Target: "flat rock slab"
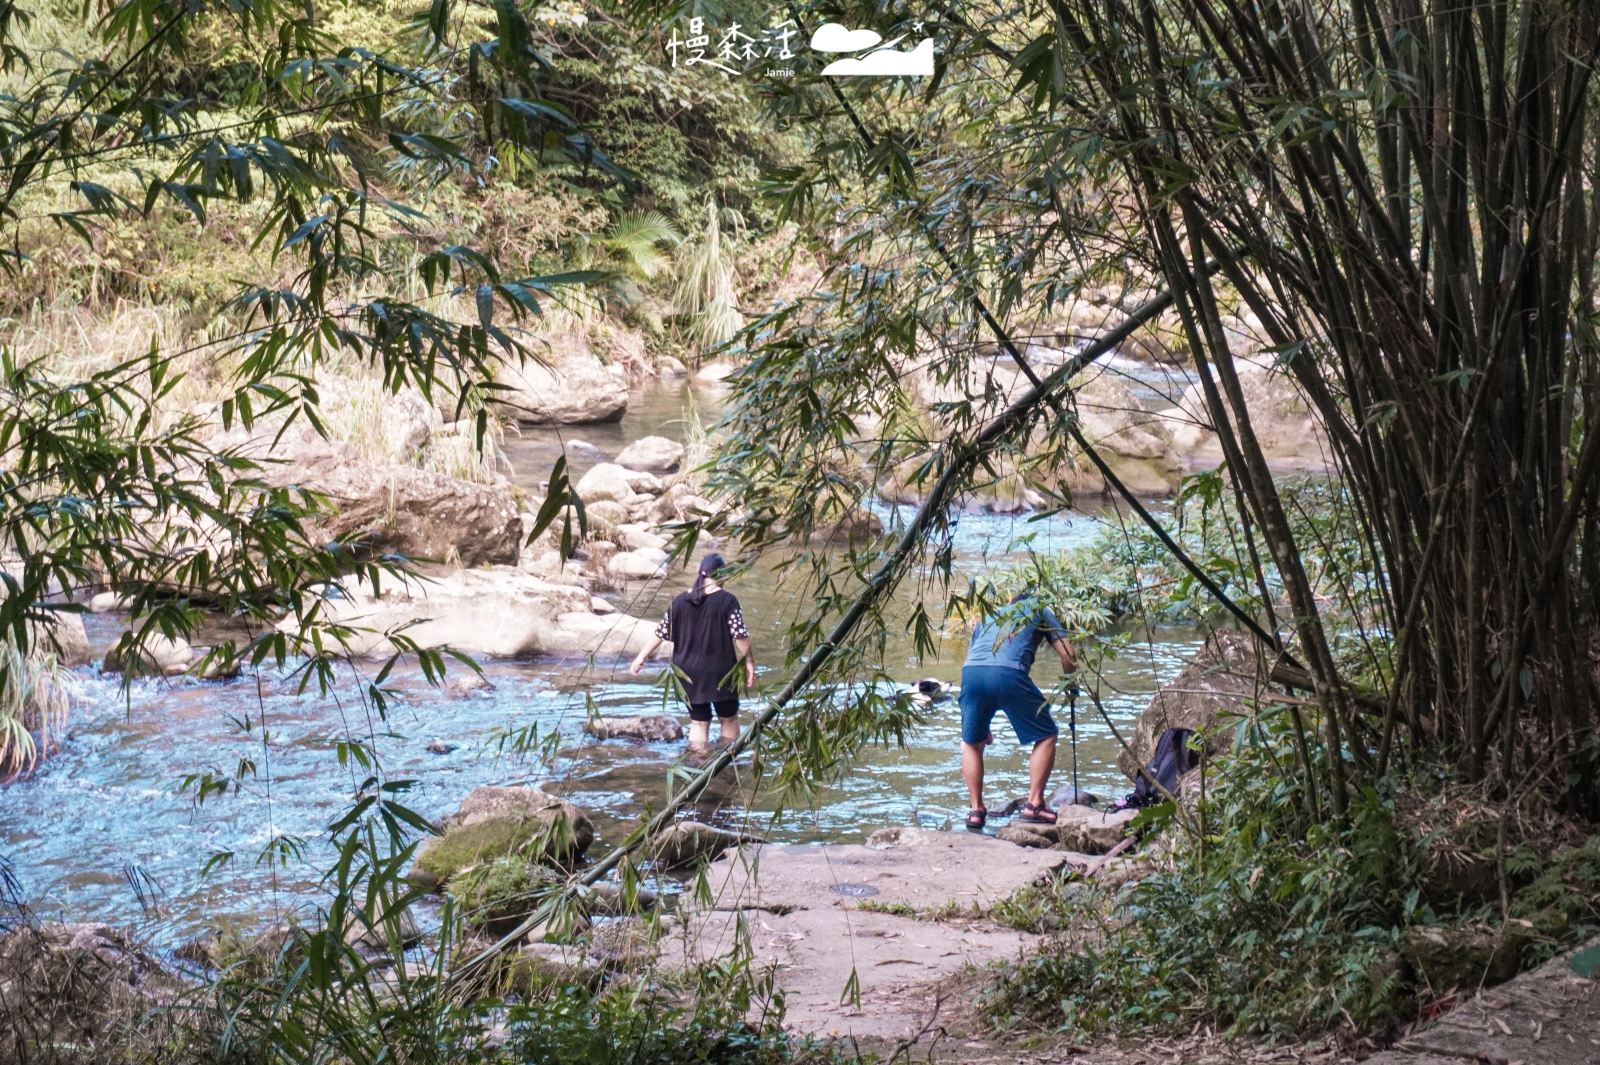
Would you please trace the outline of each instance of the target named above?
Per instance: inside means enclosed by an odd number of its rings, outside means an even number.
[[[716,910],[760,909],[774,912],[854,906],[868,900],[877,905],[903,904],[924,912],[956,905],[962,910],[987,911],[994,903],[1070,862],[1085,863],[1093,859],[1070,852],[1026,848],[982,834],[907,829],[900,830],[894,845],[765,845],[729,853],[709,869]]]
[[[940,1006],[939,986],[969,966],[1017,959],[1039,941],[1037,936],[999,926],[986,916],[995,903],[1069,862],[1091,860],[1086,856],[1021,847],[984,835],[903,828],[874,834],[875,845],[764,845],[730,850],[708,867],[712,906],[681,913],[661,948],[665,960],[704,961],[730,951],[740,934],[748,934],[758,967],[775,967],[775,985],[785,994],[787,1026],[807,1034],[900,1040],[915,1036]],[[842,1002],[854,974],[859,996]],[[931,913],[960,911],[957,918],[933,920]],[[945,1001],[941,1016],[955,1007]]]
[[[1597,1065],[1600,1061],[1600,992],[1595,981],[1578,976],[1569,963],[1573,953],[1558,956],[1537,969],[1480,992],[1391,1050],[1368,1059],[1369,1065],[1445,1065],[1462,1065],[1462,1059],[1502,1063],[1521,1062],[1531,1065]]]
[[[920,920],[842,906],[799,910],[783,915],[757,911],[715,911],[687,916],[660,945],[664,960],[705,961],[730,951],[742,931],[748,934],[757,969],[775,968],[775,985],[785,995],[786,1025],[794,1031],[815,1035],[900,1040],[915,1036],[940,1006],[938,984],[969,966],[1019,958],[1038,938],[984,922]],[[840,1002],[854,972],[859,990],[859,1005],[852,999]],[[945,1002],[940,1016],[953,1008]]]

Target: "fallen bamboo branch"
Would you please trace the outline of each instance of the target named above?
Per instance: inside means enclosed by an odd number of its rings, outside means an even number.
[[[1038,405],[1051,398],[1072,378],[1172,305],[1172,296],[1162,292],[1133,311],[1129,318],[1041,380],[994,419],[970,441],[955,448],[948,463],[890,553],[854,603],[802,666],[741,735],[707,764],[664,808],[581,876],[570,881],[506,935],[463,962],[450,976],[453,983],[468,979],[532,929],[548,920],[571,890],[596,883],[671,822],[679,810],[702,794],[711,781],[756,740],[792,698],[807,686],[876,601],[893,586],[906,559],[914,552],[934,518],[945,510],[961,479]]]

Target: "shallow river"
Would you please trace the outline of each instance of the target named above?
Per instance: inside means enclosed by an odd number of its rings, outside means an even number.
[[[0,789],[0,857],[8,861],[30,906],[46,915],[142,925],[156,943],[170,946],[217,922],[257,922],[316,904],[319,871],[330,864],[325,828],[347,805],[364,772],[337,764],[334,745],[352,733],[372,743],[389,778],[415,781],[403,801],[431,818],[447,814],[474,785],[542,781],[593,813],[600,833],[591,855],[620,840],[645,806],[662,801],[668,769],[682,745],[592,744],[582,733],[591,701],[607,714],[661,712],[661,696],[648,677],[630,678],[626,660],[483,662],[494,689],[460,696],[433,689],[413,672],[393,684],[403,692],[385,721],[372,716],[353,681],[327,697],[297,694],[292,679],[270,674],[225,682],[139,681],[126,691],[87,667],[77,672],[71,739],[33,777]],[[774,819],[769,797],[729,801],[701,815],[788,842],[856,841],[885,824],[959,825],[966,799],[959,772],[958,708],[949,699],[931,708],[927,725],[904,747],[872,748],[842,779],[819,790],[815,804]],[[611,458],[629,441],[652,433],[682,437],[690,391],[657,387],[639,394],[621,424],[523,432],[506,444],[517,482],[533,487],[544,478],[566,440],[581,439]],[[1098,517],[1078,514],[1030,524],[1025,518],[967,513],[958,524],[958,565],[966,574],[1003,561],[1015,536],[1034,531],[1037,550],[1064,548],[1091,535]],[[1122,728],[1198,644],[1192,634],[1168,631],[1131,649],[1106,673],[1105,707]],[[782,632],[800,607],[793,587],[779,588],[769,574],[752,573],[731,586],[744,605],[765,687],[781,685]],[[1085,699],[1079,705],[1078,771],[1083,787],[1104,797],[1123,793],[1130,785],[1115,768],[1116,742]],[[1000,720],[988,763],[991,807],[1025,791],[1025,755]],[[907,646],[893,648],[885,670],[900,682],[930,676],[957,682],[963,645],[946,641],[936,661],[916,662]],[[207,771],[230,774],[243,757],[258,767],[241,790],[197,805],[178,789],[184,776]],[[530,725],[560,734],[560,754],[546,765],[501,754],[501,733]],[[677,573],[664,584],[633,585],[617,604],[633,614],[654,618],[688,581]],[[90,639],[98,654],[118,637],[123,618],[89,617]],[[300,859],[281,864],[257,859],[273,839],[303,840]],[[1063,741],[1053,784],[1071,782],[1072,747]],[[1048,691],[1058,671],[1047,651],[1036,665],[1035,679]],[[233,861],[202,878],[201,865],[219,852],[234,852]],[[699,393],[701,417],[714,418],[717,396]],[[445,755],[426,750],[436,740],[457,746]],[[574,455],[577,474],[589,465]]]

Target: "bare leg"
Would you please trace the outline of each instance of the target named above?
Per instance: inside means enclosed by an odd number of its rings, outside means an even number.
[[[1040,741],[1035,745],[1029,759],[1030,790],[1029,800],[1035,807],[1043,807],[1050,774],[1054,767],[1057,738],[1051,737]]]
[[[741,728],[738,716],[719,718],[719,741],[724,744],[730,744],[739,736]]]
[[[691,720],[689,734],[689,747],[694,748],[705,748],[709,743],[709,722],[695,721]]]
[[[963,741],[961,745],[962,749],[962,773],[969,791],[970,809],[975,810],[984,809],[982,793],[984,780],[984,744],[971,744]]]

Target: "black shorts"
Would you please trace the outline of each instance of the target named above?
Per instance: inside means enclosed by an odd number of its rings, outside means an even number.
[[[712,711],[714,706],[718,718],[729,719],[737,717],[739,706],[739,700],[736,696],[726,700],[720,700],[713,703],[695,703],[690,705],[690,717],[692,721],[703,722],[710,722],[712,718]]]

